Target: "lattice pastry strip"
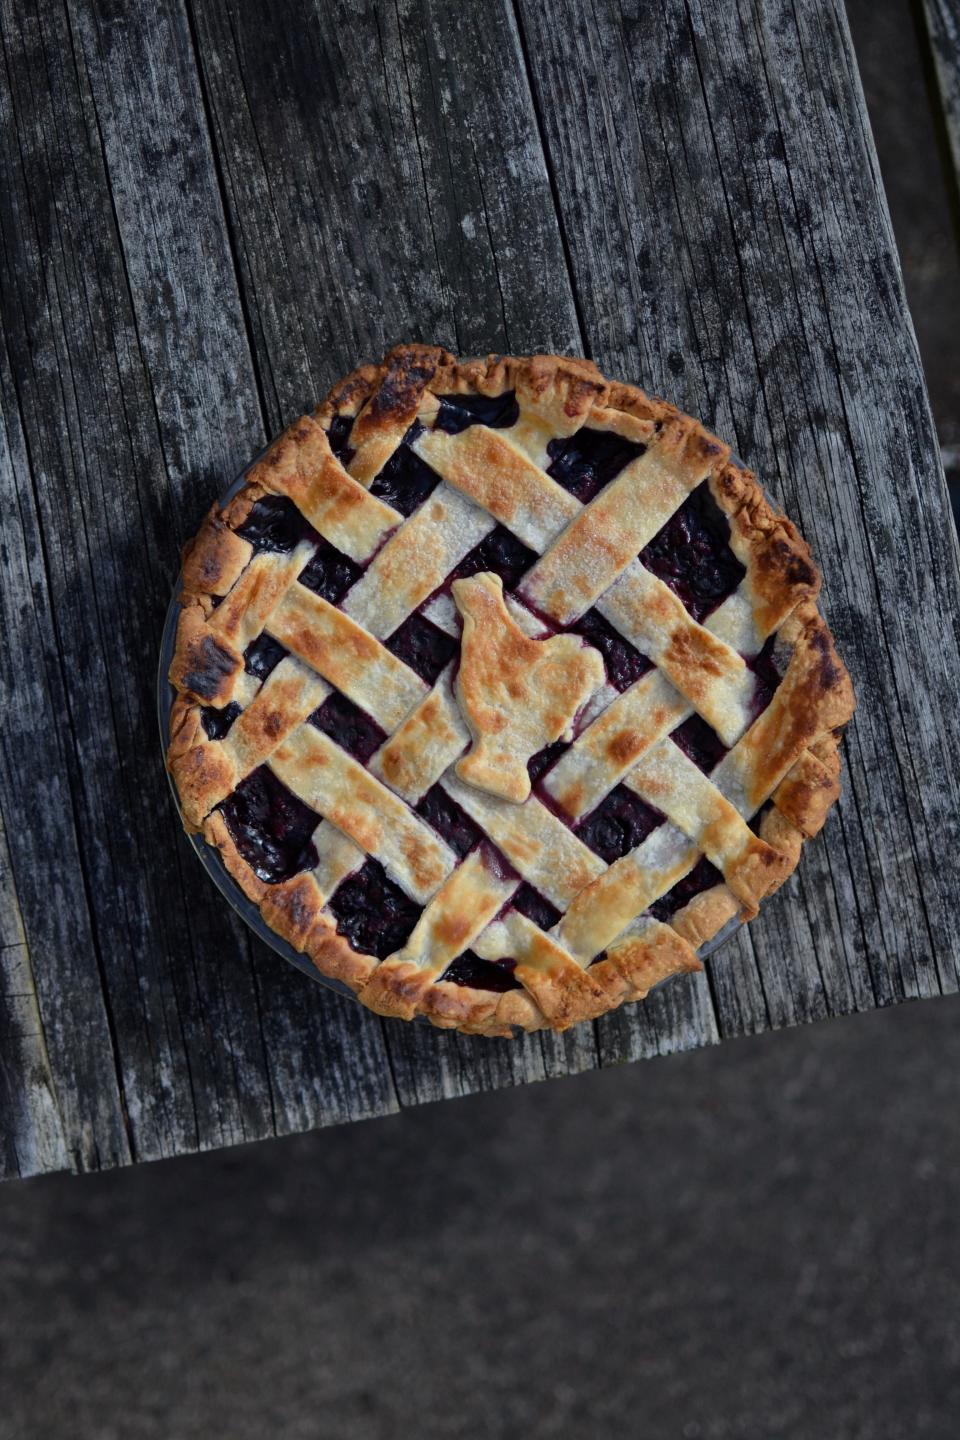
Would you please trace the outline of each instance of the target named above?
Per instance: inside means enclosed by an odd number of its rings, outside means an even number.
[[[305,724],[273,752],[269,766],[294,795],[341,830],[363,851],[377,859],[396,878],[408,894],[425,904],[457,865],[457,856],[409,807],[321,731]]]
[[[440,782],[443,788],[485,833],[529,884],[539,891],[554,905],[562,909],[586,886],[606,869],[605,863],[533,795],[522,806],[485,794],[460,780],[455,774],[448,772]]]
[[[171,764],[185,808],[277,931],[385,1014],[424,1014],[438,1024],[491,1035],[549,1024],[559,1029],[643,994],[668,974],[699,967],[694,948],[739,905],[745,913],[795,865],[803,836],[816,833],[838,790],[837,734],[853,709],[849,683],[813,603],[819,580],[790,522],[774,515],[751,475],[728,462],[726,447],[669,407],[604,378],[587,362],[541,357],[463,363],[432,347],[411,345],[345,379],[316,413],[297,422],[252,470],[245,491],[209,520],[184,561],[184,603],[171,677],[181,693],[171,719]],[[460,632],[447,581],[485,567],[470,553],[490,538],[480,555],[535,554],[506,606],[524,635],[538,640],[575,621],[590,644],[631,646],[656,667],[630,685],[611,671],[576,717],[574,742],[523,804],[465,783],[454,768],[472,740],[453,682],[457,666],[432,666],[409,647]],[[416,907],[387,960],[354,950],[339,929],[340,889],[362,883],[373,861]],[[280,784],[302,837],[259,877],[226,820],[248,777],[265,804]],[[572,827],[599,845],[592,810],[619,781],[667,818],[610,865]],[[713,600],[688,605],[670,559],[689,525],[727,526],[730,561],[720,560]],[[708,776],[668,737],[695,712],[730,749]],[[791,663],[772,703],[755,719],[769,692],[747,664],[775,631]],[[259,688],[244,662],[253,641],[289,651]],[[702,882],[703,856],[715,863],[728,884]],[[365,750],[351,756],[351,703]],[[492,732],[496,715],[475,708],[476,723]],[[515,661],[528,643],[514,636],[509,648]],[[401,488],[408,474],[418,488],[412,501]],[[773,795],[753,830],[745,822]],[[209,725],[202,704],[224,712]],[[607,637],[585,610],[613,626]]]
[[[579,502],[508,440],[509,431],[497,432],[482,426],[472,426],[459,434],[450,435],[440,431],[426,431],[416,439],[412,447],[436,472],[477,506],[503,524],[534,550],[541,551],[571,522],[575,522],[582,508]]]
[[[388,636],[445,581],[452,570],[495,527],[493,518],[450,487],[440,486],[388,541],[344,600],[343,611],[376,637]]]
[[[715,443],[692,444],[673,431],[608,485],[591,505],[583,507],[501,435],[476,425],[457,435],[425,431],[411,447],[485,510],[483,514],[457,501],[456,495],[443,487],[395,535],[344,601],[344,609],[379,637],[390,633],[441,584],[448,573],[493,527],[486,512],[541,549],[570,522],[568,534],[603,529],[602,517],[621,513],[634,490],[640,498],[628,512],[621,546],[642,545],[704,476],[706,463],[725,451]],[[739,656],[722,642],[712,646],[670,591],[636,564],[600,608],[635,645],[648,650],[656,644],[665,616],[673,628],[657,659],[728,744],[740,736],[748,721],[748,705],[754,682]],[[589,548],[579,544],[571,550],[567,531],[555,547],[554,574],[563,575],[567,554],[589,555]],[[511,601],[512,614],[530,632],[538,623]],[[525,593],[537,600],[535,580],[542,560],[525,582]],[[635,477],[642,471],[644,479],[638,488]],[[692,466],[684,449],[694,451]]]
[[[489,851],[482,846],[470,854],[450,876],[425,908],[404,947],[386,959],[373,973],[360,996],[367,1005],[381,1013],[411,1018],[420,1006],[424,993],[453,960],[467,949],[514,893],[518,883],[516,877],[504,874]]]
[[[604,594],[682,504],[691,490],[702,482],[727,449],[678,425],[668,427],[645,453],[624,468],[591,502],[582,508],[524,579],[521,592],[533,608],[561,624],[571,623]]]
[[[809,705],[809,690],[823,691],[822,656],[815,645],[799,644],[805,629],[822,636],[823,625],[813,606],[801,607],[789,625],[786,639],[796,642],[788,672],[764,713],[712,771],[709,779],[686,771],[689,785],[699,792],[705,784],[747,822],[798,764],[803,775],[809,774],[808,748],[844,714],[849,701],[840,684],[819,708]],[[561,922],[560,933],[573,953],[595,953],[609,944],[634,918],[689,873],[701,852],[680,827],[668,823],[653,832],[638,849],[620,859],[577,896]],[[771,845],[760,849],[762,834],[755,849],[746,844],[744,851],[714,849],[714,857],[731,889],[750,913],[757,902],[786,878]],[[686,803],[683,780],[675,775],[653,786],[631,773],[624,783],[647,800],[674,814],[692,832],[717,804],[710,794],[700,797],[701,812]],[[720,836],[726,832],[736,844],[727,812],[719,812]],[[835,796],[834,777],[824,765],[825,793]],[[675,747],[677,772],[691,763]],[[705,837],[700,827],[697,839],[713,845],[713,837]],[[810,811],[822,822],[819,806],[812,802]],[[835,659],[827,655],[825,663],[832,667]]]
[[[752,833],[742,816],[709,779],[670,739],[666,738],[646,753],[630,773],[629,786],[649,804],[657,807],[723,874],[727,884],[740,901],[746,918],[755,914],[767,888],[769,870],[776,862],[772,849]]]
[[[302,542],[288,555],[260,554],[254,555],[238,580],[210,617],[207,626],[212,636],[241,653],[261,634],[271,616],[311,557],[314,548],[307,542]]]
[[[559,939],[572,954],[585,964],[617,939],[637,917],[687,875],[697,861],[698,850],[682,832],[672,825],[666,824],[653,831],[637,848],[617,860],[578,892],[565,912],[558,929]]]
[[[223,752],[233,767],[234,781],[228,788],[232,788],[258,765],[268,759],[278,744],[282,743],[322,702],[330,693],[330,688],[315,672],[289,655],[271,673],[233,724],[221,743]],[[213,805],[219,803],[228,791],[208,798]]]
[[[590,725],[584,728],[570,747],[544,777],[542,786],[572,820],[576,820],[593,810],[620,779],[626,776],[644,753],[678,726],[692,713],[692,708],[660,671],[653,669],[612,700]]]
[[[386,730],[393,730],[426,694],[428,687],[419,677],[371,634],[343,611],[299,584],[293,584],[269,618],[269,633],[311,666],[352,701],[366,709]]]
[[[695,622],[671,588],[634,560],[598,602],[597,608],[624,636],[660,668],[678,692],[684,696],[728,746],[736,743],[750,722],[750,708],[756,681],[742,657],[705,627]]]
[[[366,858],[366,852],[352,841],[346,834],[325,818],[318,825],[310,838],[318,857],[311,873],[317,885],[321,904],[325,905],[335,894],[342,882],[361,868]]]
[[[672,681],[729,745],[747,727],[754,680],[739,654],[723,640],[705,635],[668,588],[632,559],[727,451],[717,443],[692,439],[675,426],[584,507],[509,440],[510,431],[496,432],[477,425],[455,435],[424,430],[411,447],[447,481],[389,543],[345,601],[345,609],[379,636],[388,635],[441,584],[451,569],[492,528],[452,500],[451,485],[536,550],[553,545],[525,578],[520,593],[531,605],[563,623],[578,616],[622,575],[622,582],[605,596],[599,608],[631,642],[663,666]],[[538,623],[514,604],[511,613],[529,631],[537,631]],[[441,602],[431,614],[443,624],[452,622],[449,602]],[[435,557],[423,541],[428,527],[433,533]]]
[[[572,1023],[599,1016],[623,1000],[644,999],[654,985],[673,974],[696,971],[702,968],[691,946],[665,924],[646,917],[609,949],[603,959],[592,966],[569,953],[555,935],[545,933],[516,909],[490,925],[473,943],[474,952],[492,962],[508,959],[515,962],[514,973],[551,1027],[563,1029]]]
[[[628,774],[643,753],[695,713],[695,707],[671,684],[663,672],[655,668],[619,695],[615,695],[583,727],[574,742],[543,778],[544,789],[575,820],[592,810],[614,786]],[[704,622],[710,633],[741,637],[747,645],[754,639],[752,623],[749,634],[744,632],[743,617],[746,607],[741,588],[735,592]],[[740,721],[753,719],[751,710]]]
[[[396,510],[372,495],[347,472],[332,452],[325,431],[312,418],[305,416],[271,447],[267,454],[250,472],[250,480],[267,490],[290,498],[315,530],[340,551],[359,561],[368,559],[403,518]]]
[[[453,696],[451,667],[441,673],[431,691],[410,712],[371,758],[370,769],[414,806],[457,760],[470,743],[470,733]]]

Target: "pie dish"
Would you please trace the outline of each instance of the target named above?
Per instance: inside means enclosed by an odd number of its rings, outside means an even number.
[[[402,345],[338,383],[314,413],[295,422],[251,469],[240,492],[210,513],[184,554],[167,759],[187,828],[201,833],[272,930],[379,1013],[487,1035],[566,1027],[642,997],[666,977],[703,968],[696,952],[737,914],[746,921],[793,870],[839,794],[839,737],[854,708],[852,686],[816,603],[821,579],[795,526],[771,507],[755,477],[694,419],[628,385],[605,379],[591,362],[548,355],[459,361],[440,347]]]

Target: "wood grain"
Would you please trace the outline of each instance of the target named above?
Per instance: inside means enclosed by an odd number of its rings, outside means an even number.
[[[22,1177],[66,1167],[68,1158],[39,1010],[33,973],[12,877],[4,829],[0,821],[0,1116],[5,1117],[0,1137],[0,1173]]]
[[[960,7],[955,0],[923,0],[921,9],[933,58],[943,117],[951,152],[955,178],[960,184]]]
[[[0,319],[0,484],[3,488],[0,798],[9,854],[0,936],[2,1174],[106,1166],[322,1125],[957,988],[952,924],[957,886],[957,638],[945,621],[958,604],[958,559],[916,350],[842,7],[836,3],[569,5],[561,27],[550,8],[519,2],[233,5],[224,0],[135,7],[99,0],[0,4]],[[699,976],[572,1034],[492,1043],[382,1021],[309,981],[256,942],[208,884],[181,834],[157,755],[152,670],[180,544],[247,458],[353,365],[403,338],[436,340],[458,350],[576,351],[696,412],[730,438],[812,540],[827,577],[826,608],[860,692],[843,803],[784,893]]]

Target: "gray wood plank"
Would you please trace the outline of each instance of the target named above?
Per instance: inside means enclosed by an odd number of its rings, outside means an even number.
[[[956,888],[957,724],[943,705],[960,662],[949,616],[957,598],[957,556],[924,388],[843,11],[839,5],[639,6],[596,3],[583,23],[557,33],[546,12],[522,0],[519,10],[561,210],[578,220],[566,230],[579,306],[601,367],[637,380],[700,415],[730,437],[810,539],[826,574],[825,607],[857,685],[861,705],[846,750],[846,797],[796,877],[745,935],[709,964],[722,1035],[957,988],[956,962],[947,937]],[[606,1055],[621,1054],[617,1017],[600,1022]]]
[[[181,5],[158,12],[80,9],[75,26],[86,59],[140,343],[146,359],[179,537],[188,538],[209,503],[268,439],[236,279],[187,15]],[[188,1049],[201,1146],[300,1129],[394,1108],[393,1088],[377,1023],[358,1024],[347,1008],[278,965],[224,906],[181,843],[179,874],[186,890],[184,943],[193,960],[184,985],[189,1020]],[[142,196],[153,196],[146,224]],[[224,919],[229,919],[229,944],[224,946]],[[171,572],[176,552],[167,547]],[[299,1056],[294,1077],[290,1058]]]
[[[11,377],[12,368],[0,334],[0,506],[5,517],[0,558],[0,618],[6,642],[0,647],[0,790],[3,820],[12,840],[4,863],[6,903],[5,943],[24,948],[13,964],[17,971],[28,967],[23,920],[27,920],[36,988],[45,1013],[45,1044],[51,1087],[58,1099],[65,1162],[78,1169],[126,1162],[130,1157],[126,1119],[97,954],[97,940],[79,861],[80,846],[70,765],[70,726],[55,723],[67,711],[50,600],[50,589],[25,439]],[[7,1093],[5,1167],[20,1169],[33,1148],[33,1135],[47,1129],[43,1078],[33,1084],[30,1059],[20,1045],[3,1050]],[[0,95],[0,135],[11,134],[4,120]],[[26,994],[33,987],[16,983],[14,993]],[[40,1025],[26,1028],[38,1038]],[[39,1038],[26,1048],[39,1049]],[[5,992],[15,982],[4,979]]]
[[[35,983],[11,870],[3,823],[0,817],[0,1179],[26,1176],[69,1167],[70,1159],[56,1098],[37,1000]]]
[[[29,847],[43,832],[11,833],[15,869],[34,883],[22,891],[30,945],[46,935],[52,856],[66,855],[69,881],[89,898],[96,943],[70,943],[71,913],[40,991],[47,1034],[64,1037],[64,1091],[71,1089],[70,1063],[81,1064],[75,996],[96,996],[107,1013],[98,1059],[120,1072],[112,1087],[134,1157],[148,1158],[393,1108],[395,1100],[378,1025],[371,1020],[362,1039],[351,1015],[331,1042],[332,1015],[317,987],[278,985],[275,966],[259,974],[246,930],[209,886],[182,837],[156,751],[153,680],[160,626],[175,574],[178,547],[239,466],[266,441],[186,20],[180,6],[137,13],[78,6],[73,16],[53,5],[5,17],[3,30],[13,111],[9,117],[4,310],[29,459],[35,479],[55,640],[50,646],[62,694],[42,705],[30,692],[31,670],[11,676],[18,709],[35,732],[37,714],[50,715],[49,741],[67,752],[41,770],[62,785],[65,768],[73,789],[78,839],[72,851],[60,836],[38,853]],[[100,1075],[101,1100],[80,1094],[86,1148],[78,1163],[93,1165],[126,1159],[101,1115],[112,1089]],[[4,794],[16,811],[32,801],[33,773],[10,766]],[[5,595],[28,597],[30,584],[18,575]],[[303,1053],[297,1085],[290,1085],[290,1055]],[[99,954],[105,994],[101,996],[93,956]]]
[[[943,117],[951,152],[955,178],[960,184],[960,6],[956,0],[922,0],[921,10],[929,40],[940,97]]]

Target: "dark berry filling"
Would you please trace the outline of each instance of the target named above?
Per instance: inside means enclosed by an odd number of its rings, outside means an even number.
[[[229,730],[234,721],[241,712],[241,706],[235,702],[231,702],[221,709],[214,707],[203,707],[201,711],[201,722],[208,737],[212,740],[221,740]]]
[[[269,884],[279,883],[318,864],[318,856],[311,837],[321,818],[289,790],[266,765],[261,765],[243,780],[219,808],[238,851],[260,880]]]
[[[469,950],[455,959],[440,978],[445,981],[458,985],[496,992],[503,992],[521,988],[513,973],[517,962],[511,958],[493,962],[484,960]]]
[[[254,504],[245,522],[238,528],[236,533],[251,543],[257,553],[265,551],[286,553],[292,551],[304,539],[319,540],[318,536],[292,501],[285,496],[266,496]]]
[[[544,930],[549,930],[561,919],[561,913],[537,890],[524,881],[511,898],[510,905]]]
[[[782,681],[782,677],[774,662],[773,656],[777,636],[771,635],[757,655],[746,661],[748,668],[756,675],[756,687],[751,702],[751,720],[755,720],[769,705],[776,690]]]
[[[484,571],[493,572],[502,578],[505,590],[514,590],[520,578],[538,557],[504,527],[497,525],[451,572],[441,589],[447,589],[454,579],[465,578]]]
[[[703,855],[692,870],[668,892],[649,906],[649,914],[664,922],[697,895],[715,885],[723,883],[723,875]]]
[[[429,684],[433,684],[443,669],[458,650],[458,641],[420,614],[414,613],[383,643],[398,658],[408,665]]]
[[[244,653],[244,667],[246,672],[263,681],[288,653],[285,647],[264,632],[252,641]]]
[[[431,826],[461,859],[465,856],[483,839],[483,832],[439,784],[435,784],[421,799],[415,807],[416,812]]]
[[[386,733],[364,712],[338,691],[334,691],[309,717],[309,722],[325,733],[364,765],[386,739]]]
[[[695,621],[702,622],[740,583],[746,571],[729,547],[729,523],[705,482],[698,486],[640,554],[641,562],[670,587],[682,602]]]
[[[547,473],[577,498],[586,503],[627,465],[645,452],[646,446],[610,432],[583,427],[572,436],[551,440],[546,449],[551,460]]]
[[[491,842],[485,839],[482,846],[485,868],[495,877],[505,882],[519,882],[520,876],[505,854]]]
[[[328,432],[328,442],[333,453],[345,467],[349,464],[356,452],[348,444],[353,425],[353,417],[336,414],[331,421]]]
[[[651,662],[622,636],[596,609],[590,609],[570,628],[603,654],[608,680],[613,687],[622,692],[628,688],[652,668]]]
[[[623,785],[617,785],[605,798],[576,828],[579,838],[609,864],[636,848],[663,820],[664,816]]]
[[[403,440],[370,486],[370,493],[379,498],[405,516],[412,514],[424,501],[440,482],[440,476],[433,470],[409,447],[424,428],[416,421],[407,432]]]
[[[369,857],[362,868],[338,887],[329,903],[329,908],[336,920],[338,931],[356,951],[383,959],[402,948],[414,928],[421,913],[421,907],[388,878],[382,864]]]
[[[727,748],[709,725],[699,715],[694,715],[673,731],[669,737],[704,773],[709,773],[719,762],[727,752]]]
[[[439,413],[434,427],[454,435],[475,424],[483,424],[490,428],[507,428],[514,425],[519,417],[519,408],[513,391],[494,397],[472,394],[441,396]]]
[[[763,820],[767,814],[773,807],[773,800],[767,800],[754,815],[749,822],[749,827],[758,837]]]
[[[531,782],[535,782],[541,779],[569,747],[569,742],[558,740],[539,751],[528,760],[527,767]]]
[[[362,573],[362,568],[342,552],[321,538],[316,551],[298,577],[300,583],[332,604],[336,604]]]

